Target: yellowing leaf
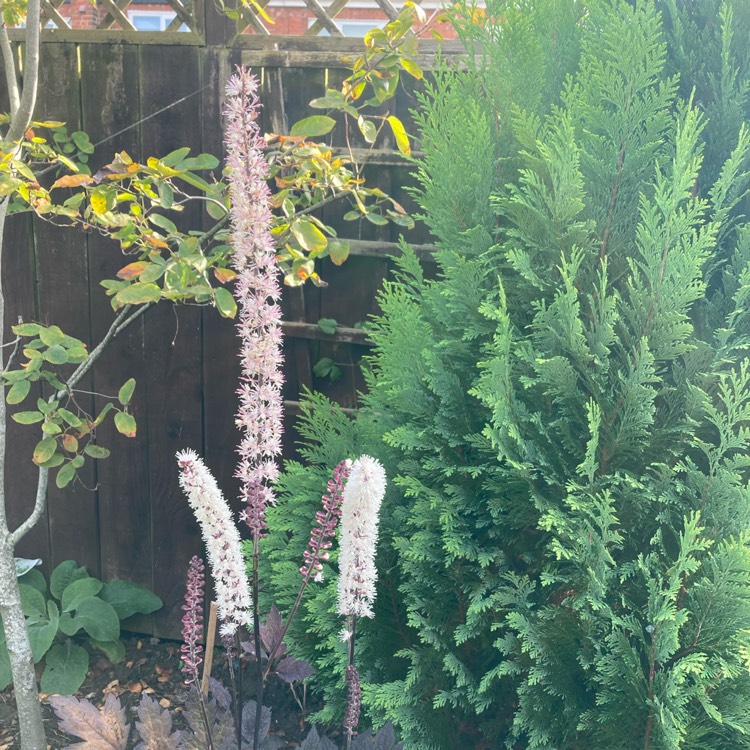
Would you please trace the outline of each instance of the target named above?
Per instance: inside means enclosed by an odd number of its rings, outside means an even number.
[[[42,464],[49,460],[55,453],[57,445],[56,439],[52,437],[47,437],[39,442],[34,449],[33,458],[34,463],[38,465]]]
[[[136,436],[136,422],[132,415],[125,412],[117,412],[114,419],[116,428],[119,432],[127,437],[131,437],[132,438]]]
[[[403,58],[400,62],[405,71],[417,79],[423,79],[423,72],[419,65],[412,60],[407,59]]]
[[[217,288],[214,296],[216,307],[222,317],[229,318],[235,318],[237,311],[237,304],[231,293],[226,288]]]
[[[92,209],[95,213],[100,215],[106,213],[107,209],[107,198],[105,193],[101,191],[98,191],[91,194],[90,201]]]
[[[117,273],[117,277],[124,280],[129,280],[138,276],[144,271],[147,265],[144,261],[141,261],[131,263],[120,269]]]
[[[334,240],[330,240],[328,244],[329,256],[333,263],[338,266],[342,265],[349,256],[350,246],[348,241]]]
[[[411,156],[411,149],[408,136],[402,123],[396,116],[389,116],[387,119],[391,127],[398,149],[406,156]]]
[[[94,179],[90,176],[85,174],[77,174],[75,175],[67,175],[60,178],[53,183],[50,190],[57,188],[70,188],[91,183]]]
[[[224,284],[230,282],[236,278],[237,273],[230,269],[224,268],[215,268],[213,271],[215,277],[220,283]]]
[[[312,222],[302,219],[294,222],[291,226],[292,233],[302,247],[309,252],[322,250],[326,248],[328,240],[325,236]]]

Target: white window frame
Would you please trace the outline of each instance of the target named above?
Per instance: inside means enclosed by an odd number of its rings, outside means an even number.
[[[139,16],[141,17],[160,18],[160,27],[157,31],[164,31],[171,22],[176,17],[176,13],[173,11],[161,10],[146,10],[132,9],[127,11],[128,17],[132,24],[137,27],[134,18]]]
[[[334,18],[333,22],[345,36],[353,38],[363,38],[367,32],[374,28],[382,28],[387,24],[389,19],[358,19]],[[360,33],[353,34],[346,30],[347,26],[355,26]],[[317,34],[320,36],[328,36],[329,32],[324,28]],[[308,27],[312,26],[317,20],[317,18],[312,18],[308,20]]]

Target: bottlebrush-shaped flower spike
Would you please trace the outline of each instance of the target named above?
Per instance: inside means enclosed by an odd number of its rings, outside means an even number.
[[[353,463],[347,483],[343,493],[339,563],[338,612],[344,616],[373,617],[372,605],[376,595],[375,586],[377,574],[375,563],[380,506],[386,490],[386,476],[382,465],[372,457],[362,456]]]
[[[332,545],[331,539],[334,534],[341,512],[342,494],[349,475],[352,462],[347,459],[338,464],[333,471],[333,478],[327,484],[327,493],[322,496],[323,510],[316,513],[316,525],[312,530],[308,548],[304,552],[305,564],[300,568],[300,572],[307,581],[311,575],[316,581],[323,581],[322,567],[322,560],[327,560],[329,556],[328,550]]]
[[[199,680],[198,667],[202,663],[203,615],[203,604],[205,580],[205,565],[199,557],[193,556],[189,563],[187,577],[185,602],[181,608],[186,612],[182,619],[183,627],[182,632],[183,644],[181,648],[181,656],[183,663],[183,670],[188,684],[197,684]]]
[[[190,449],[177,453],[180,472],[180,484],[199,524],[206,547],[209,566],[214,580],[218,613],[222,634],[233,634],[240,625],[247,624],[251,600],[242,552],[240,536],[228,505],[210,472],[195,452]]]
[[[266,527],[265,514],[267,505],[275,500],[271,485],[278,477],[278,458],[281,452],[282,418],[282,343],[279,272],[275,261],[275,249],[270,232],[271,224],[270,191],[266,182],[268,168],[262,149],[264,144],[257,121],[259,110],[256,78],[243,68],[239,68],[227,84],[225,144],[229,169],[230,215],[233,250],[233,265],[237,273],[236,295],[239,303],[238,332],[241,342],[240,351],[241,371],[236,424],[243,434],[238,449],[240,459],[236,474],[242,483],[241,496],[246,506],[241,515],[256,537],[262,536]]]

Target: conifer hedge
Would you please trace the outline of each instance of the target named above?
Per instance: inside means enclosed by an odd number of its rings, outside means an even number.
[[[365,707],[373,721],[393,720],[409,750],[488,748],[579,750],[737,750],[750,747],[750,223],[747,216],[750,157],[748,119],[750,11],[745,1],[488,0],[484,20],[470,7],[455,18],[468,52],[464,71],[441,68],[424,90],[417,115],[423,159],[415,164],[422,218],[436,238],[438,273],[428,278],[407,244],[380,296],[382,314],[369,325],[375,348],[367,363],[367,395],[355,420],[313,395],[302,424],[308,468],[291,462],[280,482],[280,504],[270,513],[265,572],[269,597],[287,609],[298,587],[298,566],[328,473],[342,457],[367,452],[383,461],[391,483],[382,519],[376,618],[359,635]],[[335,554],[330,575],[309,597],[292,638],[296,654],[314,660],[327,703],[321,719],[340,711],[345,657],[335,610]]]

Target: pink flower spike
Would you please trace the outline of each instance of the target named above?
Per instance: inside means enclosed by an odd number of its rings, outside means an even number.
[[[257,121],[260,106],[257,94],[258,81],[247,69],[239,67],[227,84],[225,144],[229,169],[230,207],[234,267],[237,272],[236,294],[239,305],[237,329],[241,342],[240,350],[241,372],[236,423],[242,434],[238,450],[240,459],[236,475],[242,482],[241,497],[245,505],[241,517],[247,524],[255,538],[262,537],[266,528],[266,506],[276,501],[271,486],[278,476],[278,459],[281,453],[283,402],[281,309],[278,304],[281,294],[274,245],[270,232],[271,224],[270,191],[267,184],[268,168],[262,149],[264,144]]]

